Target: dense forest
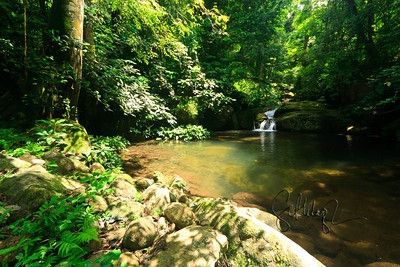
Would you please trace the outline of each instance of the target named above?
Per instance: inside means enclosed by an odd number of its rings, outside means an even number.
[[[1,119],[6,120],[31,121],[35,119],[61,117],[77,119],[93,132],[104,134],[117,133],[133,136],[153,136],[157,131],[178,125],[199,124],[213,130],[242,128],[240,114],[256,108],[274,107],[286,101],[319,100],[336,109],[341,109],[352,123],[377,124],[373,120],[391,124],[397,130],[399,112],[400,60],[400,2],[385,0],[373,1],[349,0],[331,1],[327,0],[225,1],[187,0],[183,1],[89,0],[59,1],[41,0],[5,1],[0,2],[0,57]]]
[[[398,151],[400,130],[400,0],[59,0],[0,0],[0,266],[247,266],[380,266],[381,261],[399,262],[397,212],[400,199]],[[334,221],[340,202],[333,197],[341,197],[352,204],[339,215],[348,213],[351,219]],[[289,204],[293,188],[317,193],[317,202],[300,194],[296,204]],[[291,229],[285,213],[303,228],[284,237],[280,231]],[[190,141],[207,139],[217,132],[215,138],[200,143],[170,142],[164,147],[160,139]],[[305,217],[317,231],[311,232],[298,222],[298,217]],[[267,120],[282,133],[263,132]],[[149,166],[176,171],[183,167],[184,178]],[[287,193],[284,209],[275,209],[283,193]],[[357,240],[357,233],[371,239]],[[284,131],[308,132],[291,134]],[[337,203],[333,211],[328,205]]]

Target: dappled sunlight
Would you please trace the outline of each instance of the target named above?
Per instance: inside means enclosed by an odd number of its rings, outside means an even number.
[[[395,188],[399,188],[399,167],[393,156],[384,151],[378,154],[366,154],[364,145],[358,152],[354,138],[349,155],[348,140],[344,137],[332,138],[332,142],[336,144],[333,148],[326,143],[315,140],[316,136],[300,135],[288,136],[282,133],[273,135],[253,135],[249,137],[237,135],[231,136],[227,135],[215,140],[192,144],[143,144],[132,147],[127,155],[140,155],[139,161],[146,165],[146,169],[156,169],[172,176],[176,174],[188,180],[192,194],[204,196],[220,196],[231,197],[242,205],[257,207],[270,212],[274,196],[280,191],[284,189],[291,193],[291,203],[295,203],[297,195],[301,193],[308,197],[310,203],[315,199],[316,207],[321,208],[329,202],[327,218],[330,234],[323,233],[321,218],[303,216],[299,210],[296,219],[291,220],[292,229],[287,235],[314,255],[323,255],[329,259],[349,265],[344,259],[357,255],[358,259],[350,263],[361,265],[376,260],[375,254],[387,260],[398,258],[393,250],[387,247],[393,247],[400,238],[397,231],[396,216],[396,204],[400,200]],[[338,200],[339,205],[332,224],[335,207],[333,199]],[[369,219],[348,220],[364,217]]]
[[[311,169],[313,170],[309,170],[301,171],[302,175],[312,178],[319,177],[321,177],[321,175],[326,175],[336,177],[345,175],[345,172],[341,170],[337,169]]]

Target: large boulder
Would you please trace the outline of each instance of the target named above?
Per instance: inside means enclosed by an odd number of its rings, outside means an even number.
[[[142,217],[137,220],[133,221],[128,227],[123,239],[122,245],[125,248],[133,251],[146,248],[151,246],[156,238],[158,234],[158,227],[151,216]]]
[[[325,104],[317,101],[302,101],[300,102],[289,102],[284,104],[276,111],[275,116],[277,123],[277,128],[280,130],[306,132],[339,132],[344,130],[345,126],[341,115],[338,111],[327,108]]]
[[[194,211],[201,224],[210,226],[227,236],[233,248],[228,258],[232,266],[240,266],[246,263],[246,260],[250,259],[253,265],[266,266],[274,266],[278,265],[291,266],[324,266],[321,263],[298,245],[286,237],[275,228],[268,225],[256,217],[267,219],[271,223],[269,216],[257,214],[254,210],[238,207],[232,202],[220,199],[202,198],[197,198],[194,202],[195,207]]]
[[[57,163],[59,170],[59,172],[63,174],[68,174],[76,172],[88,173],[89,172],[89,168],[82,162],[79,159],[71,157],[64,157],[66,156],[59,158],[59,161],[58,159]]]
[[[195,220],[195,216],[192,210],[187,206],[183,204],[174,202],[176,203],[172,203],[165,208],[164,213],[165,217],[172,223],[174,223],[177,227],[178,228],[183,228],[192,224],[194,224]]]
[[[155,183],[147,188],[143,193],[143,197],[149,210],[155,210],[157,209],[163,211],[164,209],[171,201],[170,197],[171,193],[169,189],[158,183]]]
[[[20,169],[14,176],[3,179],[0,183],[0,192],[6,196],[7,202],[21,206],[24,210],[33,211],[42,205],[46,201],[50,199],[54,195],[58,195],[63,193],[67,190],[62,183],[62,179],[49,173],[45,169],[38,165],[33,165],[32,167]]]
[[[189,226],[167,236],[164,246],[165,250],[159,252],[149,261],[148,266],[152,267],[161,266],[166,266],[187,267],[191,266],[204,267],[214,267],[224,251],[227,247],[228,243],[226,236],[215,230],[209,227],[203,226]]]

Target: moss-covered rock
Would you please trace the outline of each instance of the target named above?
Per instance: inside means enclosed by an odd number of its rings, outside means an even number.
[[[144,210],[144,205],[134,200],[124,199],[122,200],[117,198],[115,199],[107,198],[110,204],[110,207],[109,212],[111,216],[119,220],[133,219],[139,217],[143,214]]]
[[[124,177],[117,177],[111,186],[115,190],[114,195],[118,197],[124,198],[128,198],[132,199],[134,198],[136,193],[137,193],[136,187],[129,181],[128,180],[123,178]]]
[[[36,165],[29,168],[20,169],[18,173],[11,177],[3,179],[0,183],[0,192],[6,196],[7,201],[20,206],[25,210],[29,211],[33,211],[39,207],[52,196],[61,194],[65,192],[66,188],[64,187],[60,178],[49,173],[40,166]]]
[[[277,128],[280,130],[292,131],[307,132],[339,132],[344,130],[345,126],[341,115],[338,111],[329,109],[323,103],[315,101],[304,101],[300,102],[289,102],[284,104],[276,111],[275,116],[277,123]]]
[[[143,197],[149,210],[153,211],[155,210],[159,210],[163,211],[166,206],[170,203],[171,203],[171,199],[170,197],[171,193],[170,190],[163,185],[159,183],[155,183],[146,189],[143,193]]]
[[[66,145],[67,146],[63,149],[65,153],[80,154],[86,154],[90,153],[91,149],[89,138],[89,136],[87,132],[84,127],[79,124],[75,122],[71,122],[73,126],[72,127],[68,127],[64,130],[66,134],[66,136],[64,140]]]

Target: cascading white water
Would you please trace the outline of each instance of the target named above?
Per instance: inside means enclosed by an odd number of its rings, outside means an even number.
[[[278,108],[271,110],[270,110],[264,113],[266,115],[267,119],[263,120],[263,122],[261,122],[260,126],[258,129],[254,129],[254,131],[256,131],[271,132],[276,131],[276,123],[274,119],[274,115],[277,109]]]

